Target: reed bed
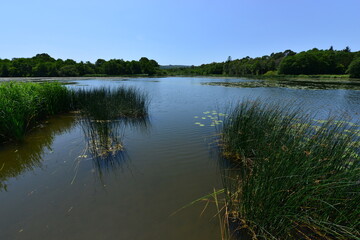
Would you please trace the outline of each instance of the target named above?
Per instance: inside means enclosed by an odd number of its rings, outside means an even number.
[[[359,139],[354,126],[341,121],[328,120],[315,125],[310,116],[305,114],[293,105],[280,105],[258,101],[242,101],[224,122],[222,130],[222,152],[226,159],[230,160],[224,168],[224,181],[226,200],[229,216],[237,225],[237,231],[246,231],[252,239],[360,239],[360,178]]]
[[[148,107],[149,103],[147,95],[145,93],[141,93],[138,89],[134,88],[116,87],[118,88],[99,87],[101,88],[84,89],[86,88],[74,92],[74,107],[80,110],[83,115],[87,115],[97,120],[106,120],[122,118],[142,118],[148,116]]]
[[[105,88],[81,89],[77,91],[71,90],[57,82],[31,83],[33,82],[5,82],[0,84],[0,142],[11,141],[19,141],[23,139],[27,131],[33,128],[38,122],[51,115],[72,110],[76,110],[81,112],[83,117],[86,115],[92,119],[99,120],[119,119],[120,118],[129,122],[136,121],[130,119],[145,119],[147,115],[149,101],[146,94],[140,93],[137,89],[120,87],[116,88]]]
[[[125,157],[123,139],[126,125],[136,126],[141,125],[146,126],[148,113],[148,105],[149,103],[147,95],[134,88],[126,88],[122,87],[112,88],[101,87],[90,89],[81,89],[73,92],[73,100],[74,108],[79,111],[79,121],[84,133],[86,144],[85,154],[92,158],[96,169],[100,178],[103,170],[108,170],[120,167],[125,163]]]
[[[33,127],[38,121],[43,119],[47,116],[66,111],[70,109],[71,102],[70,91],[59,83],[55,82],[38,83],[24,82],[5,82],[0,84],[0,142],[11,140],[22,140],[26,132]]]

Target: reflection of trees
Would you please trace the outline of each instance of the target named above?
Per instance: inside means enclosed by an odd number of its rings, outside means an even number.
[[[16,177],[24,172],[41,166],[42,157],[46,150],[51,151],[51,146],[56,135],[62,134],[72,128],[75,122],[75,118],[72,116],[65,116],[51,119],[51,123],[45,127],[34,130],[23,142],[16,145],[6,145],[1,147],[0,156],[0,191],[7,188],[6,182],[9,178]]]

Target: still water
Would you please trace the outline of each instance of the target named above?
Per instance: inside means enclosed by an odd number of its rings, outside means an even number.
[[[332,115],[345,117],[350,121],[357,121],[360,110],[360,92],[349,90],[300,90],[281,88],[234,88],[219,86],[207,86],[200,83],[215,81],[246,81],[239,79],[190,78],[173,78],[100,79],[75,81],[76,85],[68,85],[72,88],[107,86],[133,86],[147,93],[151,99],[149,120],[145,123],[135,123],[110,128],[124,145],[125,151],[121,154],[114,153],[108,161],[99,161],[89,150],[89,127],[72,114],[68,114],[54,117],[29,134],[24,143],[17,145],[8,145],[0,147],[0,239],[163,239],[209,240],[221,238],[215,207],[210,205],[205,212],[201,214],[206,203],[199,203],[172,214],[189,203],[222,187],[217,162],[217,156],[212,147],[218,125],[213,123],[214,116],[219,118],[231,105],[245,98],[263,98],[267,101],[291,102],[295,101],[305,109],[315,113],[318,120]]]

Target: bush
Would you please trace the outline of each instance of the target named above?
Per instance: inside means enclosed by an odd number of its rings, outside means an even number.
[[[278,75],[277,71],[270,71],[272,70],[268,71],[262,76],[277,76]]]
[[[360,78],[360,58],[358,58],[351,62],[351,65],[350,63],[349,67],[347,71],[349,73],[351,78]]]

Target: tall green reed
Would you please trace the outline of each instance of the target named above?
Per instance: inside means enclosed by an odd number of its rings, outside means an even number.
[[[360,239],[360,204],[360,161],[358,153],[358,143],[359,139],[354,128],[346,123],[330,120],[316,126],[310,117],[293,105],[285,105],[266,103],[258,101],[245,101],[239,104],[223,125],[222,134],[223,147],[222,152],[224,156],[232,161],[232,166],[227,165],[224,169],[224,184],[228,207],[232,217],[246,226],[256,239]]]
[[[93,118],[98,120],[102,119],[131,118],[140,118],[148,116],[148,106],[149,104],[148,97],[145,93],[141,93],[138,89],[121,87],[113,88],[101,87],[99,88],[86,89],[84,88],[74,92],[74,106],[82,112],[82,114],[87,114]]]
[[[34,126],[36,122],[46,117],[46,116],[69,110],[71,97],[67,88],[56,82],[49,82],[40,84],[28,82],[5,82],[0,84],[0,141],[15,140],[22,140],[26,132]]]
[[[149,103],[147,95],[134,88],[117,87],[115,88],[99,87],[101,88],[81,89],[73,93],[73,101],[75,109],[79,109],[79,122],[82,127],[84,133],[86,144],[86,148],[85,153],[91,157],[101,179],[103,169],[107,171],[122,166],[125,162],[124,145],[122,141],[126,125],[137,126],[147,126],[148,106]]]

